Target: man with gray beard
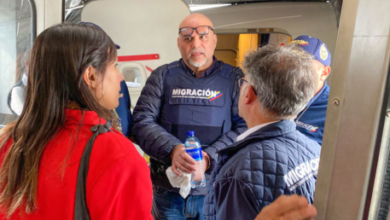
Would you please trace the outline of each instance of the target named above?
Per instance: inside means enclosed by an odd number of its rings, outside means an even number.
[[[181,172],[189,174],[196,170],[195,161],[185,150],[184,143],[187,131],[194,131],[196,137],[201,141],[204,166],[204,170],[206,174],[206,185],[210,184],[209,177],[217,162],[217,151],[221,150],[234,143],[239,135],[246,130],[245,121],[238,115],[238,100],[239,94],[238,79],[244,76],[240,69],[216,60],[213,55],[217,44],[217,37],[214,31],[212,22],[206,16],[199,14],[191,14],[180,23],[177,44],[183,59],[161,66],[153,71],[148,79],[134,110],[134,123],[133,132],[137,142],[146,154],[150,155],[151,178],[154,186],[154,201],[162,219],[204,219],[202,209],[207,187],[203,187],[192,189],[188,197],[182,198],[178,189],[173,189],[165,173],[169,166],[177,176],[182,176]]]

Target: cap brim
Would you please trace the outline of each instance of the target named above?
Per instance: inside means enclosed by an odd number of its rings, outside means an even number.
[[[115,44],[117,49],[120,49],[120,46],[116,44]]]

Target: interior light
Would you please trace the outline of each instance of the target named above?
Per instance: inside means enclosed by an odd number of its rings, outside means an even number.
[[[207,9],[222,7],[226,6],[230,6],[232,4],[203,4],[195,5],[191,4],[193,5],[189,5],[190,11],[197,11]]]

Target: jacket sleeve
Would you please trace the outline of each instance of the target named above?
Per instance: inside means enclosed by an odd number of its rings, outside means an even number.
[[[133,119],[131,109],[131,99],[130,95],[128,95],[127,103],[127,109],[129,110],[129,114],[128,115],[129,119],[128,122],[129,120],[128,133],[128,138],[131,138],[132,132],[133,123]],[[127,93],[128,94],[130,93],[129,92],[127,86],[127,84],[125,88]]]
[[[153,218],[151,214],[153,199],[152,192],[152,186],[150,178],[150,172],[145,160],[138,155],[136,156],[128,154],[115,160],[104,170],[95,184],[91,185],[91,191],[87,191],[87,204],[91,219],[101,220],[118,219],[139,219],[152,220]]]
[[[216,183],[215,192],[215,197],[217,200],[215,201],[216,219],[255,219],[259,211],[257,208],[256,201],[254,197],[254,193],[248,185],[242,181],[234,178],[230,178],[232,179],[220,181]]]
[[[161,126],[157,122],[162,108],[163,96],[163,66],[153,71],[151,75],[148,79],[143,89],[133,112],[133,119],[134,123],[133,128],[133,133],[138,144],[144,152],[153,158],[162,162],[168,163],[170,160],[170,153],[175,146],[183,143],[178,139],[169,133]]]
[[[242,133],[247,130],[247,126],[244,119],[239,116],[238,109],[239,94],[240,90],[238,83],[238,79],[244,77],[241,69],[237,68],[235,71],[237,77],[234,84],[232,95],[233,103],[231,107],[232,119],[232,129],[226,133],[222,135],[219,139],[210,146],[203,150],[208,154],[210,158],[210,166],[206,173],[211,174],[218,161],[218,154],[217,152],[236,142],[238,136]]]

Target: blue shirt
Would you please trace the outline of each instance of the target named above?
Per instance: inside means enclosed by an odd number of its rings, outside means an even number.
[[[131,102],[129,94],[128,88],[125,81],[121,81],[121,88],[119,100],[119,106],[114,110],[115,116],[119,119],[122,131],[123,134],[127,137],[129,137],[131,133],[132,127],[132,117],[130,109],[131,107]]]
[[[330,89],[326,82],[323,87],[310,101],[304,110],[300,112],[295,120],[297,126],[297,130],[298,130],[305,135],[315,141],[322,145],[322,141],[323,137],[325,121],[326,116],[327,106]]]

